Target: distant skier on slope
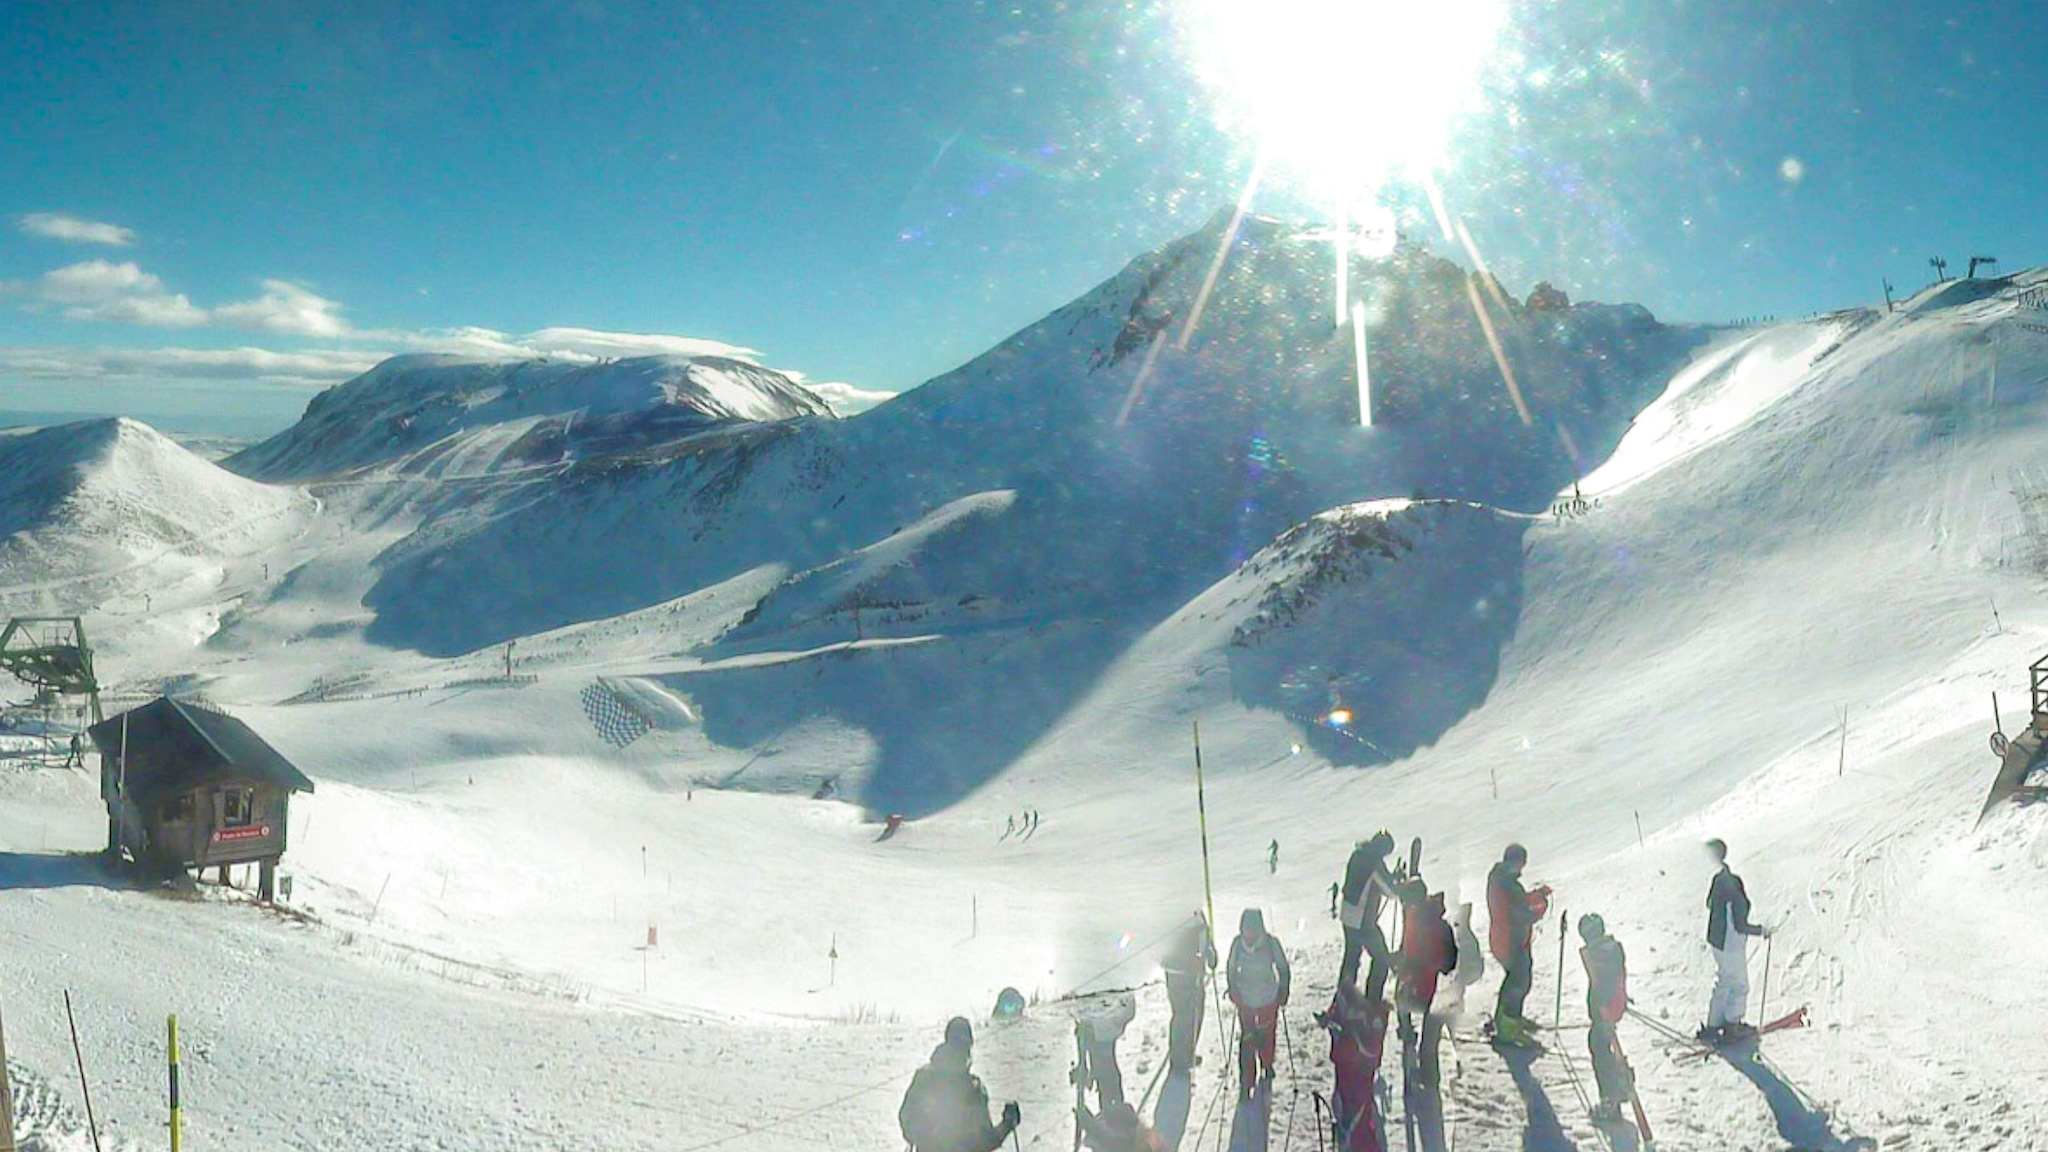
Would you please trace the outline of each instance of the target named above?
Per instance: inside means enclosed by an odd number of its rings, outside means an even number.
[[[1423,880],[1418,877],[1402,882],[1403,925],[1396,998],[1403,1041],[1416,1043],[1416,1075],[1422,1085],[1433,1088],[1438,1082],[1439,1052],[1443,1021],[1431,1011],[1440,977],[1457,969],[1458,953],[1454,933],[1444,916],[1444,894],[1429,894]]]
[[[1135,1017],[1135,999],[1128,993],[1119,993],[1104,999],[1092,1000],[1076,1017],[1081,1060],[1075,1072],[1077,1087],[1092,1087],[1097,1091],[1099,1105],[1105,1109],[1124,1100],[1122,1077],[1116,1054],[1116,1044]]]
[[[1494,1017],[1494,1035],[1502,1044],[1521,1045],[1533,1041],[1533,1028],[1522,1012],[1533,981],[1532,932],[1547,911],[1550,889],[1543,885],[1532,891],[1523,889],[1520,879],[1527,862],[1527,851],[1521,844],[1510,844],[1489,874],[1488,887],[1491,950],[1504,969]]]
[[[1584,944],[1580,953],[1588,979],[1587,1004],[1591,1024],[1588,1045],[1600,1099],[1592,1114],[1595,1121],[1606,1122],[1620,1120],[1622,1107],[1629,1100],[1633,1089],[1630,1074],[1619,1051],[1617,1026],[1627,1010],[1626,955],[1621,943],[1606,932],[1603,918],[1593,913],[1581,917],[1578,928]]]
[[[1706,939],[1715,960],[1717,973],[1706,1021],[1698,1033],[1700,1040],[1716,1044],[1742,1040],[1754,1035],[1754,1028],[1743,1020],[1748,1003],[1747,936],[1769,936],[1769,931],[1750,922],[1751,905],[1742,881],[1727,864],[1728,847],[1724,841],[1715,838],[1707,842],[1707,851],[1717,868],[1707,896],[1708,919]]]
[[[1226,971],[1227,995],[1238,1012],[1240,1029],[1239,1058],[1242,1092],[1251,1095],[1261,1071],[1269,1081],[1274,1072],[1279,1015],[1290,997],[1291,971],[1282,944],[1266,930],[1261,910],[1248,907],[1241,915],[1239,935],[1232,941]]]
[[[1186,1072],[1193,1066],[1205,1013],[1205,987],[1217,964],[1218,959],[1209,927],[1199,910],[1171,938],[1161,959],[1170,1013],[1168,1048],[1169,1070]]]
[[[1328,1011],[1316,1015],[1316,1022],[1330,1032],[1335,1086],[1331,1100],[1336,1147],[1343,1152],[1384,1152],[1374,1087],[1382,1060],[1389,1010],[1383,1001],[1369,1000],[1353,985],[1339,983]]]
[[[1347,863],[1340,895],[1344,950],[1337,981],[1340,986],[1356,985],[1361,954],[1369,952],[1372,959],[1366,990],[1369,999],[1382,999],[1388,966],[1391,959],[1390,949],[1377,921],[1383,896],[1393,890],[1385,859],[1394,847],[1394,837],[1384,830],[1367,840],[1358,841]]]
[[[944,1040],[933,1052],[929,1062],[915,1074],[897,1113],[900,1131],[913,1152],[995,1152],[1020,1124],[1020,1108],[1014,1101],[1004,1106],[1000,1123],[991,1123],[988,1114],[989,1097],[980,1079],[971,1073],[973,1035],[969,1021],[957,1016],[946,1024]]]
[[[1270,844],[1268,856],[1269,868],[1269,874],[1276,874],[1280,851],[1280,847],[1276,837]]]

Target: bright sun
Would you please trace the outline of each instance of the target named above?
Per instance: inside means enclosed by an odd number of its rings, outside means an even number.
[[[1474,96],[1481,69],[1495,46],[1504,21],[1503,0],[1180,0],[1181,19],[1198,68],[1216,98],[1224,128],[1256,145],[1263,160],[1314,198],[1344,209],[1367,201],[1391,178],[1401,174],[1424,175],[1442,160],[1453,120]]]

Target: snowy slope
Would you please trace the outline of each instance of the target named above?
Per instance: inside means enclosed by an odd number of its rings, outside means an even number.
[[[1419,407],[1368,432],[1328,418],[1347,396],[1346,340],[1322,331],[1312,251],[1256,228],[1185,355],[1168,341],[1120,426],[1159,315],[1185,315],[1204,250],[1160,254],[956,375],[854,420],[750,426],[726,441],[493,487],[323,488],[323,517],[207,584],[161,591],[155,614],[215,612],[224,623],[205,639],[134,638],[135,569],[91,620],[121,681],[185,675],[251,720],[321,781],[291,829],[304,925],[105,888],[48,853],[93,846],[104,827],[83,777],[0,773],[0,923],[27,956],[73,957],[121,940],[117,965],[29,965],[16,1056],[43,1085],[61,1084],[68,1044],[49,1006],[59,978],[79,988],[105,1116],[157,1148],[155,1031],[176,1007],[210,1048],[191,1108],[208,1146],[319,1146],[367,1130],[405,1147],[893,1147],[895,1096],[951,1012],[980,1016],[1005,984],[1045,1000],[1015,1029],[986,1029],[977,1065],[997,1097],[1024,1100],[1027,1145],[1065,1144],[1071,1035],[1055,996],[1154,978],[1148,944],[1203,901],[1189,735],[1200,722],[1217,911],[1260,905],[1298,960],[1290,1059],[1268,1112],[1232,1107],[1212,1022],[1183,1144],[1305,1145],[1328,1066],[1306,1012],[1327,997],[1337,958],[1325,891],[1352,840],[1381,826],[1425,839],[1424,874],[1467,901],[1506,840],[1520,839],[1568,913],[1599,910],[1629,948],[1638,1005],[1684,1027],[1705,1004],[1700,839],[1725,836],[1775,937],[1771,1007],[1811,1004],[1816,1026],[1769,1042],[1769,1065],[1677,1067],[1636,1024],[1624,1029],[1663,1148],[2043,1148],[2048,1050],[2033,1033],[2048,840],[2037,809],[1971,826],[1990,776],[1988,692],[1999,690],[2013,731],[2027,664],[2047,648],[2048,320],[2020,301],[2043,275],[1928,293],[1905,308],[1720,335],[1683,365],[1695,335],[1651,328],[1625,309],[1504,317],[1531,426],[1513,410],[1459,285],[1391,260],[1382,274],[1386,397]],[[1465,1149],[1600,1147],[1560,1054],[1517,1065],[1467,1043],[1447,1083],[1446,1126]],[[668,719],[623,749],[601,740],[582,700],[600,682]],[[1157,1064],[1164,1008],[1150,985],[1124,1052],[1138,1086]],[[1558,977],[1555,920],[1537,941],[1541,1016]],[[900,803],[919,817],[886,842],[868,817]],[[310,1019],[311,1053],[252,1020]],[[1582,989],[1568,970],[1561,989],[1568,1027]]]
[[[831,416],[824,402],[784,375],[749,363],[720,357],[650,356],[592,363],[480,360],[449,355],[417,354],[392,357],[361,376],[319,394],[295,427],[230,458],[228,467],[268,481],[330,476],[376,465],[428,476],[475,475],[502,469],[541,466],[680,439],[722,424]]]
[[[213,580],[223,559],[274,544],[289,535],[314,506],[304,493],[246,480],[205,461],[145,425],[123,418],[59,426],[0,439],[0,610],[19,613],[70,610],[106,603],[110,593],[130,582],[122,578],[148,568],[150,581],[158,586]]]

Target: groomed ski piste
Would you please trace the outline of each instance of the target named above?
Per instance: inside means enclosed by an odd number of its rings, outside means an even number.
[[[291,808],[288,905],[264,910],[245,891],[141,889],[92,860],[107,828],[94,774],[0,761],[0,1000],[25,1147],[90,1148],[62,995],[70,990],[101,1137],[112,1148],[165,1148],[163,1017],[181,1018],[186,1148],[896,1149],[896,1104],[952,1014],[976,1020],[975,1067],[996,1102],[1021,1102],[1023,1147],[1070,1144],[1073,995],[1135,986],[1140,1013],[1119,1050],[1134,1099],[1163,1060],[1166,1012],[1153,945],[1205,901],[1191,734],[1199,721],[1219,948],[1242,907],[1259,907],[1295,963],[1278,1079],[1241,1108],[1213,1009],[1191,1085],[1147,1103],[1187,1113],[1179,1148],[1312,1148],[1329,1047],[1310,1016],[1329,1002],[1340,944],[1327,893],[1354,841],[1382,828],[1423,839],[1422,875],[1484,916],[1484,873],[1513,840],[1557,895],[1535,942],[1540,1055],[1455,1041],[1429,1146],[1478,1150],[1634,1147],[1632,1128],[1593,1126],[1576,934],[1559,984],[1559,915],[1598,912],[1629,951],[1635,1008],[1684,1032],[1703,1018],[1713,969],[1702,940],[1706,837],[1723,837],[1774,940],[1768,1006],[1752,951],[1752,1019],[1809,1006],[1812,1025],[1765,1038],[1759,1060],[1675,1061],[1641,1023],[1621,1026],[1659,1149],[2048,1148],[2038,960],[2048,932],[2048,816],[2010,807],[1975,825],[1991,775],[1992,691],[2009,734],[2026,722],[2026,667],[2048,648],[2042,496],[2048,493],[2048,317],[2022,300],[2048,273],[1937,285],[1906,304],[1754,329],[1674,329],[1626,307],[1536,314],[1412,249],[1355,270],[1373,309],[1374,427],[1358,427],[1350,332],[1329,326],[1328,250],[1253,220],[1187,345],[1178,346],[1221,224],[1161,250],[974,363],[869,413],[837,421],[750,365],[627,361],[523,391],[516,368],[399,362],[322,399],[321,419],[217,467],[133,421],[0,436],[0,610],[84,613],[113,712],[167,691],[199,696],[247,721],[317,781]],[[1388,1040],[1389,1144],[1405,1143],[1398,1041]],[[1515,398],[1471,313],[1477,299],[1501,330]],[[1500,974],[1490,959],[1458,1034],[1475,1032]],[[987,1019],[1006,985],[1033,1001],[1016,1023]]]

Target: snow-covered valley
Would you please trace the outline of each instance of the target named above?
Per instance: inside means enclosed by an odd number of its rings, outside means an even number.
[[[745,364],[672,356],[577,367],[401,358],[322,396],[299,427],[215,466],[131,421],[0,437],[0,612],[84,615],[112,712],[166,691],[198,695],[249,723],[318,782],[292,806],[287,912],[203,885],[198,898],[131,886],[87,859],[107,837],[96,773],[0,761],[0,1000],[24,1123],[64,1150],[86,1146],[61,992],[71,989],[100,1123],[118,1144],[163,1148],[162,1016],[178,1012],[188,1042],[185,1119],[192,1148],[894,1148],[900,1092],[952,1014],[983,1020],[1006,985],[1034,1000],[1023,1021],[985,1027],[975,1065],[997,1099],[1022,1102],[1024,1146],[1067,1145],[1072,994],[1141,985],[1125,1073],[1143,1086],[1165,1050],[1155,942],[1204,902],[1191,735],[1199,722],[1217,916],[1257,905],[1297,962],[1290,1059],[1265,1114],[1235,1113],[1212,1021],[1179,1146],[1286,1147],[1315,1139],[1309,1090],[1328,1091],[1327,1043],[1308,1016],[1330,998],[1339,947],[1327,893],[1354,841],[1382,828],[1423,839],[1422,875],[1483,914],[1485,871],[1514,839],[1568,915],[1597,910],[1629,949],[1637,1007],[1690,1031],[1713,976],[1698,930],[1708,836],[1725,837],[1774,936],[1770,1006],[1809,1005],[1813,1026],[1770,1039],[1767,1064],[1677,1064],[1624,1024],[1659,1148],[2048,1148],[2036,964],[2048,934],[2048,827],[2039,809],[2002,808],[1975,826],[1991,776],[1991,692],[2009,734],[2026,725],[2026,667],[2047,648],[2048,326],[2021,300],[2048,272],[1932,289],[1904,305],[1742,330],[1667,326],[1631,306],[1524,307],[1415,247],[1354,267],[1371,319],[1373,411],[1361,427],[1351,333],[1332,325],[1327,243],[1253,220],[1182,347],[1221,224],[1165,247],[987,354],[869,413],[837,420],[796,382]],[[1567,957],[1557,1051],[1525,1062],[1466,1041],[1447,1064],[1441,1148],[1602,1148],[1581,1104],[1583,976]],[[1536,1015],[1548,1022],[1561,953],[1555,914],[1537,937]]]

